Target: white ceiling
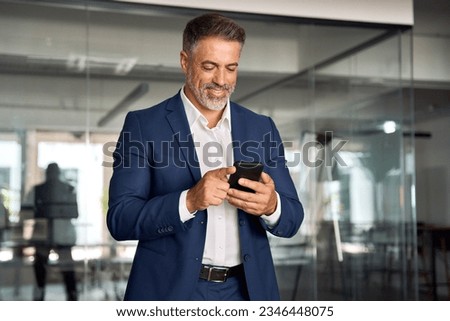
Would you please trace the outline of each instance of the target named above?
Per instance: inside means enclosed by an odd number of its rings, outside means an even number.
[[[4,1],[0,3],[0,120],[0,128],[5,130],[30,128],[81,131],[88,125],[94,131],[116,132],[120,129],[126,110],[148,107],[174,94],[184,82],[178,63],[182,29],[192,14],[182,15],[177,12],[167,12],[143,10],[116,10],[106,7],[88,11],[73,6],[43,6]],[[383,29],[339,28],[327,26],[294,25],[290,23],[267,21],[241,20],[249,35],[240,65],[240,78],[233,99],[278,118],[281,122],[304,117],[311,111],[311,98],[305,71],[311,66],[324,62],[384,33]],[[368,55],[358,55],[360,65],[354,72],[354,61],[347,59],[340,63],[333,63],[318,73],[315,102],[330,119],[345,117],[345,103],[361,100],[370,105],[370,98],[380,94],[390,95],[389,79],[398,79],[398,73],[389,76],[388,70],[364,68],[360,66],[371,66],[368,59],[378,59],[396,65],[397,55],[391,43],[385,48],[373,48]],[[148,92],[132,102],[107,125],[99,127],[97,123],[143,82],[149,85]],[[444,19],[436,19],[438,29],[431,29],[429,8],[420,1],[418,8],[424,8],[424,14],[417,16],[414,32],[443,35]],[[433,102],[437,106],[449,101],[446,91],[441,88],[440,101]],[[297,73],[300,75],[293,81],[282,82]],[[385,106],[385,113],[392,113],[392,108]],[[352,95],[341,96],[352,88]],[[263,88],[267,95],[256,95]],[[449,1],[437,1],[441,7]],[[436,90],[429,81],[429,91]],[[327,126],[334,125],[327,120]],[[353,79],[346,77],[350,73]]]

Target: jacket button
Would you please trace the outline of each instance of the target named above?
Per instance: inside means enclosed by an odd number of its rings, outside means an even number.
[[[167,229],[168,232],[172,232],[173,231],[173,227],[171,226],[170,225]]]
[[[240,226],[244,226],[245,224],[245,220],[240,220],[239,223]]]
[[[245,262],[246,262],[250,261],[251,257],[249,254],[245,254],[243,258]]]

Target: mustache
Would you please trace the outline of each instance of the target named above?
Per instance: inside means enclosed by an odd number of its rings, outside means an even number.
[[[203,85],[203,89],[208,89],[221,90],[232,91],[234,87],[227,84],[223,85],[219,85],[214,83],[208,83]]]

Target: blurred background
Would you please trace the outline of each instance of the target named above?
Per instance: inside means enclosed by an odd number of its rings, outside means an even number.
[[[279,128],[285,144],[289,168],[305,210],[305,223],[293,239],[270,238],[283,300],[446,300],[450,298],[449,238],[450,230],[450,140],[447,133],[450,123],[450,20],[450,2],[446,0],[401,0],[413,9],[414,24],[332,19],[279,15],[273,3],[273,14],[234,10],[223,12],[239,22],[247,30],[247,39],[240,62],[238,84],[232,100],[253,110],[271,116]],[[62,178],[75,188],[79,217],[70,219],[76,230],[76,240],[71,252],[80,300],[121,300],[136,245],[135,241],[115,242],[109,235],[105,223],[113,150],[126,113],[131,110],[149,107],[175,94],[182,86],[184,78],[179,65],[182,32],[187,21],[206,10],[179,5],[167,6],[144,3],[149,1],[0,1],[0,300],[33,300],[36,284],[33,266],[36,255],[36,242],[47,240],[49,227],[36,232],[39,221],[33,210],[32,187],[43,182],[48,164],[58,162]],[[62,255],[50,250],[45,300],[66,300],[62,273],[68,264]]]

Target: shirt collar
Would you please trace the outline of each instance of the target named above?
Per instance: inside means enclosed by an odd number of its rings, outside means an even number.
[[[181,89],[181,98],[184,105],[186,114],[190,128],[197,122],[199,122],[206,127],[208,123],[207,119],[200,112],[192,103],[187,97],[184,92],[184,85]],[[219,128],[223,125],[227,130],[231,130],[231,120],[230,105],[230,101],[228,100],[221,118],[218,123],[216,127]]]

